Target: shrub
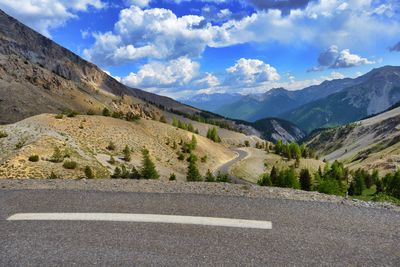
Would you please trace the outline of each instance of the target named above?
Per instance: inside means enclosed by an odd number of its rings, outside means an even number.
[[[2,131],[0,131],[0,138],[4,138],[8,136],[8,134],[6,132]]]
[[[163,115],[162,115],[159,120],[159,121],[163,123],[167,123],[167,120],[165,116]]]
[[[175,173],[171,173],[169,179],[171,181],[175,181],[176,180],[176,176]]]
[[[116,163],[116,162],[113,156],[111,154],[109,161],[107,162],[113,165]]]
[[[121,169],[118,167],[116,167],[113,174],[112,173],[111,178],[120,178],[122,173]]]
[[[116,118],[120,119],[124,117],[124,113],[121,111],[115,111],[112,113],[112,117],[115,118]]]
[[[208,169],[205,177],[205,181],[208,182],[215,182],[216,178],[215,180],[215,177],[210,170],[211,169]]]
[[[213,141],[218,143],[222,141],[221,140],[218,134],[217,129],[218,128],[212,127],[214,128],[209,128],[207,132],[207,138],[211,139]]]
[[[61,114],[56,114],[55,117],[57,119],[63,119],[63,116],[65,115]]]
[[[73,161],[66,161],[63,163],[63,167],[66,169],[76,169],[77,167],[77,162]]]
[[[87,112],[87,115],[91,115],[89,116],[95,115],[95,111],[91,109],[90,108]]]
[[[229,177],[228,174],[223,174],[219,172],[218,173],[216,178],[216,182],[230,183],[231,182]]]
[[[85,175],[88,179],[92,179],[94,178],[94,174],[91,168],[89,167],[91,166],[86,166],[84,170]]]
[[[70,111],[66,111],[66,116],[69,117],[75,117],[80,114],[78,112],[73,110],[68,110]]]
[[[55,163],[59,163],[63,161],[64,160],[64,156],[61,151],[58,147],[55,147],[54,150],[53,154],[50,160],[51,162]]]
[[[258,185],[263,186],[272,186],[272,182],[270,177],[271,176],[266,173],[264,174],[263,174],[257,182]]]
[[[129,178],[130,174],[125,165],[122,165],[121,170],[121,178],[125,179]]]
[[[135,114],[131,112],[128,112],[125,117],[126,120],[128,121],[135,122],[133,121],[138,121],[140,118],[140,116]]]
[[[16,149],[20,149],[25,145],[27,140],[25,139],[27,138],[20,138],[16,145],[15,146]]]
[[[185,157],[183,153],[180,152],[178,155],[178,160],[182,160],[180,161],[184,160]]]
[[[128,162],[131,160],[131,151],[129,147],[127,146],[129,145],[126,145],[123,151],[123,155],[124,155],[123,159]]]
[[[106,148],[108,150],[115,150],[116,146],[115,145],[111,140]]]
[[[202,157],[201,158],[201,162],[204,163],[207,161],[208,156],[206,155]]]
[[[336,195],[341,195],[342,193],[342,191],[340,185],[338,181],[333,179],[326,179],[322,180],[318,187],[318,192],[327,194]]]
[[[250,143],[247,139],[246,141],[245,139],[244,144],[246,147],[250,147]]]
[[[129,177],[131,179],[141,179],[141,175],[138,170],[137,170],[135,166],[133,166]]]
[[[112,114],[111,113],[109,109],[105,108],[104,108],[102,112],[102,115],[108,117]]]
[[[48,178],[49,179],[58,179],[59,177],[53,172],[52,171]]]
[[[32,162],[38,162],[39,160],[39,156],[37,155],[33,155],[29,156],[28,160]]]

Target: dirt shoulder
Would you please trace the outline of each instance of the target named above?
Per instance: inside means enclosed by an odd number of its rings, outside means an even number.
[[[57,190],[81,190],[111,192],[133,192],[156,193],[173,193],[236,196],[255,198],[288,199],[286,200],[311,201],[336,203],[346,205],[353,205],[363,207],[392,209],[400,212],[400,207],[387,203],[381,203],[347,200],[342,197],[322,194],[317,192],[308,192],[299,190],[271,187],[262,187],[255,185],[243,185],[220,183],[207,183],[199,182],[193,183],[174,181],[142,180],[104,179],[96,179],[92,180],[82,179],[78,180],[64,179],[56,179],[52,180],[46,179],[0,179],[0,190],[34,190],[38,189]]]

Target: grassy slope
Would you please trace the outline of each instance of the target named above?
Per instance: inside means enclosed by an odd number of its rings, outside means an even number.
[[[129,122],[122,120],[99,116],[79,116],[71,118],[56,119],[54,115],[44,114],[32,117],[11,125],[0,126],[0,131],[6,131],[10,136],[0,139],[0,177],[5,178],[47,178],[52,171],[64,178],[78,178],[84,176],[83,169],[87,164],[92,167],[98,177],[107,177],[115,168],[106,162],[112,154],[121,165],[122,150],[127,144],[132,150],[132,160],[126,166],[141,166],[141,150],[144,146],[149,149],[157,167],[164,180],[172,172],[176,173],[179,179],[184,179],[186,171],[186,161],[179,161],[176,156],[180,148],[172,149],[173,140],[178,144],[181,139],[187,143],[192,137],[192,133],[155,121],[142,119],[138,122]],[[198,162],[200,171],[204,174],[208,168],[212,169],[234,157],[234,153],[221,144],[217,144],[197,134],[198,147],[195,152],[200,157],[207,155],[207,163]],[[78,162],[78,170],[65,170],[60,163],[52,163],[46,160],[52,156],[55,145],[70,154],[71,159]],[[28,156],[38,154],[42,160],[35,163],[28,161]],[[116,144],[116,151],[108,151],[106,148],[110,140]],[[16,144],[22,140],[26,144],[20,149],[16,149]],[[169,138],[170,145],[165,144]]]

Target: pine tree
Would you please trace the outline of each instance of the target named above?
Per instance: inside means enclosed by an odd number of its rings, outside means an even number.
[[[120,178],[122,173],[121,169],[118,167],[116,167],[112,176],[110,177],[115,178]]]
[[[172,120],[172,126],[177,127],[178,127],[178,122],[175,116],[174,116]]]
[[[94,174],[91,168],[89,167],[91,166],[86,166],[84,170],[85,175],[88,179],[92,179],[94,178]]]
[[[176,180],[176,176],[175,173],[171,173],[169,179],[171,181],[175,181]]]
[[[197,140],[195,136],[196,135],[192,135],[191,144],[190,142],[191,150],[195,150],[197,146]]]
[[[273,186],[278,186],[278,173],[276,168],[274,167],[276,166],[273,166],[270,173],[270,178]]]
[[[258,181],[257,180],[258,185],[263,186],[272,186],[272,182],[270,177],[271,176],[266,173],[264,173]]]
[[[190,154],[190,155],[188,159],[189,164],[188,165],[187,177],[187,181],[201,181],[202,179],[202,178],[197,167],[196,160],[197,162],[197,158],[194,154]]]
[[[108,117],[111,115],[110,111],[106,108],[104,108],[102,112],[102,115]]]
[[[143,155],[142,164],[141,175],[143,178],[144,179],[158,179],[159,177],[159,175],[155,167],[155,165],[152,161],[148,150],[144,148],[142,151],[142,157]]]
[[[355,174],[354,181],[354,195],[362,195],[363,190],[366,188],[365,184],[365,180],[364,173],[359,169],[358,169]]]
[[[300,172],[300,185],[301,189],[307,191],[311,191],[312,189],[312,180],[311,175],[308,169],[302,169]]]

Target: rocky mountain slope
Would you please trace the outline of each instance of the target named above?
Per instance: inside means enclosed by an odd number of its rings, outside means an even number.
[[[216,110],[217,113],[229,117],[250,121],[254,121],[268,117],[275,117],[285,112],[293,109],[310,102],[340,91],[347,87],[357,83],[360,81],[347,78],[338,80],[326,81],[318,85],[308,87],[301,90],[294,91],[290,91],[283,88],[275,88],[261,95],[252,95],[244,96],[238,101],[231,104],[227,104]]]
[[[337,93],[332,94],[326,97],[304,105],[291,111],[277,116],[293,122],[306,131],[310,131],[317,128],[334,126],[344,124],[358,120],[369,115],[375,114],[383,111],[400,101],[400,67],[390,66],[375,69],[364,75],[356,79],[358,83],[347,88]]]
[[[316,150],[322,157],[329,161],[338,160],[344,161],[349,167],[353,168],[380,169],[383,173],[396,170],[400,167],[400,108],[397,107],[380,114],[357,122],[335,128],[316,131],[312,134],[307,142],[308,146]]]
[[[265,118],[248,124],[260,132],[262,137],[267,140],[274,142],[278,140],[284,140],[290,142],[296,142],[302,139],[306,136],[306,133],[294,124],[288,121],[282,119],[276,118]],[[244,124],[247,122],[243,122]]]
[[[158,119],[163,115],[170,117],[177,114],[192,118],[199,117],[228,125],[232,128],[250,135],[262,135],[249,125],[244,125],[209,112],[203,111],[181,103],[170,98],[154,94],[138,89],[128,87],[120,83],[93,64],[84,60],[70,51],[60,46],[14,19],[0,10],[0,124],[12,123],[31,116],[43,113],[57,113],[67,110],[75,110],[84,114],[90,110],[99,115],[104,107],[113,111],[132,112],[144,118]]]

